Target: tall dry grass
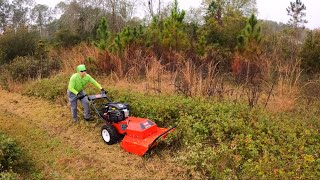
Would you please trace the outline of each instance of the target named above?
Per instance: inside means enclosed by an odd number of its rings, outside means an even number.
[[[50,54],[52,56],[59,56],[63,63],[62,64],[62,72],[70,74],[75,72],[75,68],[80,64],[84,64],[87,58],[90,57],[97,59],[99,55],[99,51],[91,46],[88,45],[84,43],[82,43],[77,46],[71,48],[67,48],[56,50],[51,51]]]
[[[160,58],[151,50],[143,50],[139,48],[135,48],[127,49],[122,57],[107,52],[102,52],[90,45],[85,44],[81,44],[71,49],[65,49],[58,52],[63,61],[62,72],[72,74],[76,66],[82,63],[86,64],[91,63],[89,71],[97,71],[97,74],[102,76],[103,82],[107,84],[106,87],[112,84],[118,86],[133,88],[141,91],[161,93],[179,93],[188,96],[196,96],[211,97],[232,100],[236,102],[243,101],[247,101],[249,95],[251,95],[245,86],[234,84],[234,78],[231,74],[222,74],[218,68],[219,62],[213,62],[199,64],[199,62],[195,63],[191,60],[184,57],[184,55],[177,53],[164,53]],[[264,72],[264,79],[261,92],[257,90],[255,95],[260,97],[258,104],[262,106],[266,104],[268,109],[273,110],[288,110],[295,106],[295,100],[297,99],[300,87],[299,81],[302,71],[300,67],[300,61],[298,58],[294,63],[284,64],[279,60],[275,60],[277,56],[275,53],[274,56],[262,57]],[[274,83],[272,76],[277,75],[276,81]],[[93,62],[87,61],[89,56]],[[270,63],[276,61],[276,65]]]
[[[146,90],[148,91],[152,90],[157,92],[160,93],[162,92],[162,85],[163,79],[165,83],[168,79],[164,78],[167,76],[165,76],[166,72],[163,65],[155,58],[153,57],[150,62],[146,63],[145,66],[145,74],[146,86]]]
[[[202,63],[199,67],[191,60],[178,53],[172,53],[167,56],[163,55],[159,60],[150,50],[145,51],[138,49],[127,49],[122,57],[106,52],[102,52],[91,46],[85,44],[81,44],[71,49],[66,49],[59,52],[63,62],[63,71],[66,73],[73,73],[76,66],[82,63],[89,63],[85,60],[90,57],[94,60],[93,64],[97,67],[91,71],[98,71],[97,74],[104,74],[107,83],[120,84],[130,87],[134,86],[143,91],[148,91],[168,93],[180,93],[186,96],[195,96],[216,97],[222,99],[232,100],[236,102],[246,100],[251,93],[241,85],[234,85],[232,82],[233,77],[229,74],[221,74],[218,69],[219,62]],[[269,108],[279,103],[283,106],[292,106],[297,92],[298,81],[301,74],[300,61],[297,60],[294,64],[287,64],[277,63],[278,80],[269,100]],[[265,93],[261,99],[261,104],[265,103],[268,91],[272,82],[268,82],[267,87],[263,93]],[[266,64],[264,69],[266,77],[272,75],[271,65]],[[269,58],[264,62],[270,62]],[[265,79],[272,79],[268,77]]]
[[[266,65],[264,71],[265,71],[264,76],[265,77],[264,86],[265,91],[262,97],[262,101],[266,102],[267,108],[268,110],[277,112],[280,111],[286,111],[291,110],[295,107],[297,99],[299,98],[302,86],[301,81],[302,70],[300,66],[301,64],[301,60],[297,58],[292,60],[292,62],[285,61],[276,53],[274,53],[269,56],[264,56],[263,61]]]
[[[299,79],[301,76],[302,71],[300,67],[301,61],[300,59],[297,59],[293,62],[289,64],[284,64],[280,63],[277,65],[278,71],[279,80],[278,81],[278,92],[282,94],[295,93],[296,93]]]

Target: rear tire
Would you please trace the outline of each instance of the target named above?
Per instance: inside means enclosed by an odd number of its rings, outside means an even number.
[[[101,134],[102,138],[106,144],[111,145],[115,143],[119,140],[120,135],[113,126],[109,124],[106,124],[102,126],[101,130]]]

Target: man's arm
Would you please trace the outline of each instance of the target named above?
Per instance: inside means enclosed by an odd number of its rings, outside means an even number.
[[[88,74],[89,78],[89,82],[91,83],[96,87],[101,90],[102,88],[100,84],[93,78],[89,75]]]
[[[78,93],[78,91],[74,88],[75,86],[75,82],[76,84],[75,79],[75,77],[73,76],[72,75],[69,81],[68,90],[72,92],[73,94],[77,95]]]

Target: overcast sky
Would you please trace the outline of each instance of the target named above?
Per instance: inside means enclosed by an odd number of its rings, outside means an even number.
[[[259,14],[258,15],[259,19],[266,19],[275,21],[280,22],[287,23],[290,17],[287,14],[286,8],[291,5],[289,3],[295,0],[256,0],[257,2],[257,6]],[[306,18],[305,18],[308,22],[305,26],[311,29],[318,28],[320,28],[320,1],[318,0],[300,0],[305,4],[306,8]]]
[[[258,18],[261,19],[274,20],[272,21],[287,23],[289,19],[289,17],[287,14],[286,8],[291,4],[289,3],[295,0],[256,0],[257,2],[258,13]],[[308,20],[308,22],[305,26],[308,28],[312,29],[316,28],[320,28],[320,0],[301,0],[305,5],[307,9],[305,12],[306,12],[306,20]],[[199,7],[201,3],[201,0],[178,0],[179,4],[179,8],[187,10],[191,7]],[[54,7],[57,3],[61,1],[62,0],[36,0],[37,3],[41,4],[45,4],[51,7]],[[173,2],[173,0],[165,0],[163,1],[169,2]]]

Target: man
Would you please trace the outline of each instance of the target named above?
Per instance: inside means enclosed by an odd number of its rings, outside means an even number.
[[[93,84],[96,87],[101,90],[101,93],[106,93],[106,91],[102,88],[100,84],[93,79],[90,75],[86,73],[86,68],[84,64],[80,64],[82,65],[77,66],[76,71],[71,77],[69,83],[67,93],[68,99],[70,103],[73,121],[76,122],[78,121],[77,112],[77,100],[79,99],[81,102],[83,106],[84,110],[84,116],[85,120],[90,120],[89,102],[87,96],[85,96],[85,92],[83,90],[84,87],[89,83]]]

